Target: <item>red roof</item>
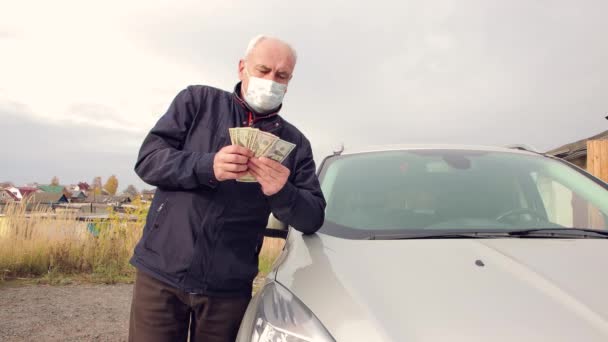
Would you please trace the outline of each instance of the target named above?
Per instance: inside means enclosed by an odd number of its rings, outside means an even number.
[[[81,191],[87,191],[91,188],[89,184],[86,182],[79,182],[78,185]]]
[[[23,197],[25,197],[33,193],[35,193],[39,191],[37,188],[33,187],[18,187],[18,188],[21,193]]]

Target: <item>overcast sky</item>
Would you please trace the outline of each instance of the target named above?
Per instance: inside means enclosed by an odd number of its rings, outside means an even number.
[[[524,143],[543,151],[608,130],[608,35],[608,1],[441,0],[397,1],[115,1],[54,1],[0,0],[0,116],[1,128],[0,181],[48,183],[55,174],[64,184],[117,174],[121,190],[131,183],[140,188],[146,185],[132,172],[140,143],[178,91],[191,84],[204,84],[231,90],[237,81],[237,64],[250,38],[261,32],[288,40],[298,50],[299,60],[284,105],[283,116],[301,129],[311,140],[317,161],[342,141],[348,147],[400,143],[458,143],[492,145]]]

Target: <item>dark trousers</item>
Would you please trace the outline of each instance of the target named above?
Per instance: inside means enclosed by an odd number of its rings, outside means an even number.
[[[251,297],[220,298],[186,293],[170,286],[140,271],[137,271],[131,307],[129,331],[129,341],[136,342],[187,341],[189,332],[190,341],[205,342],[234,342],[238,331],[239,326]]]

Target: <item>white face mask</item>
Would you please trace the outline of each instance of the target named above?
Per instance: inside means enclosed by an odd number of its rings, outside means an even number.
[[[260,113],[264,113],[276,108],[281,104],[287,88],[287,85],[264,79],[252,76],[248,72],[246,67],[244,72],[248,75],[249,79],[247,90],[244,95],[244,98],[251,108]]]

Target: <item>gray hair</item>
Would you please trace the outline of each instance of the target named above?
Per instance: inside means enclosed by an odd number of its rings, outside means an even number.
[[[268,35],[260,34],[251,39],[248,44],[245,54],[245,59],[248,59],[247,58],[257,45],[264,40],[269,39],[275,40],[280,42],[286,45],[290,50],[294,58],[294,62],[297,61],[297,54],[295,49],[288,43],[280,39]]]

